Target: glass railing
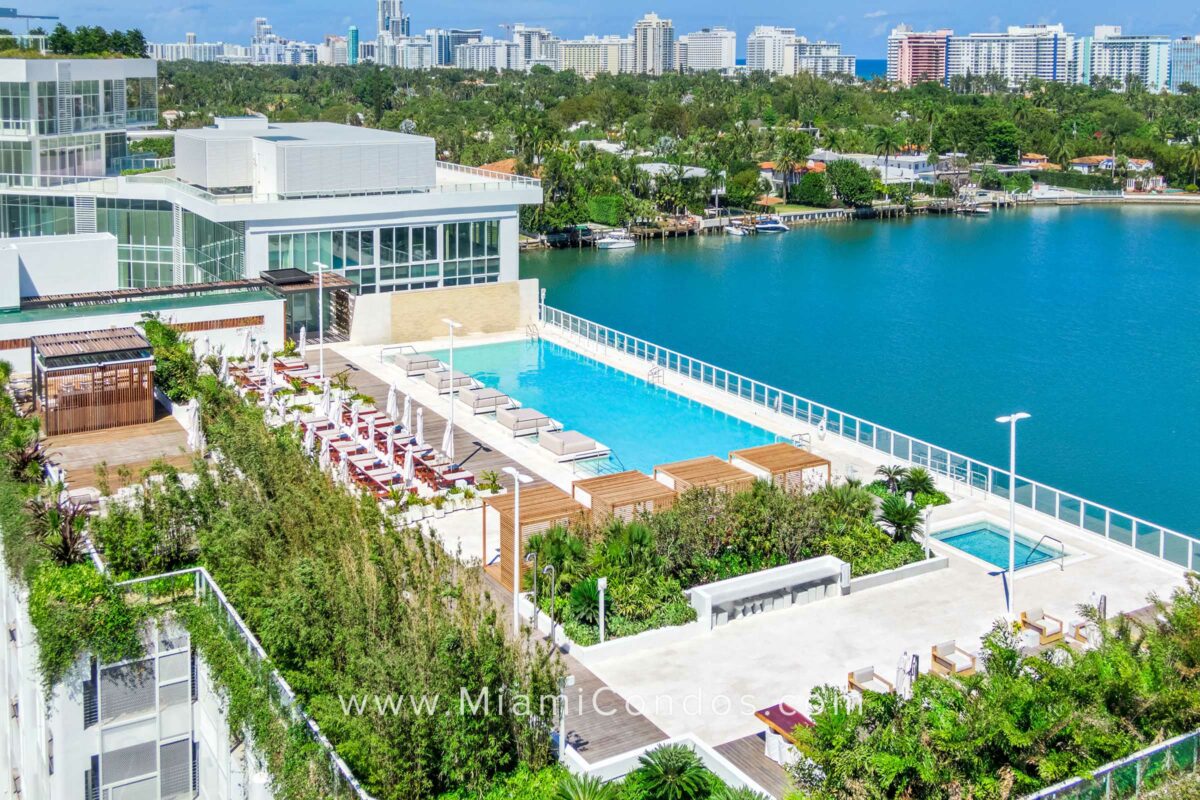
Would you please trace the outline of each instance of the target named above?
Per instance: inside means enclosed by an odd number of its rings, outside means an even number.
[[[1161,787],[1166,783],[1187,773],[1194,773],[1197,769],[1197,747],[1200,740],[1200,731],[1195,731],[1160,743],[1096,769],[1089,777],[1072,778],[1025,797],[1023,800],[1121,800],[1140,797]]]
[[[829,434],[864,445],[897,461],[922,466],[965,487],[1007,500],[1011,489],[1018,505],[1169,563],[1193,570],[1200,555],[1200,540],[1018,475],[1012,482],[1008,471],[960,454],[769,385],[548,306],[542,306],[542,322],[597,346],[627,355],[771,411],[814,426],[822,438]]]
[[[125,116],[126,123],[131,125],[138,124],[157,124],[158,118],[158,111],[157,107],[147,107],[145,108],[135,108],[127,109]]]

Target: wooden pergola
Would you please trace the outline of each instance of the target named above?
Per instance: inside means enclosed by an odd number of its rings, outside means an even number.
[[[153,422],[155,400],[153,390],[154,366],[152,349],[143,334],[131,327],[95,331],[35,336],[30,339],[35,411],[42,416],[44,432],[47,436]]]
[[[832,479],[831,461],[790,443],[782,442],[733,451],[729,455],[731,464],[756,474],[782,488],[798,491],[809,491],[830,483]]]
[[[590,506],[593,516],[598,518],[611,517],[628,522],[638,514],[664,510],[673,504],[677,496],[675,491],[662,483],[636,470],[632,470],[575,481],[572,487],[572,495],[578,500]]]
[[[547,531],[556,526],[566,526],[586,520],[589,512],[587,508],[565,492],[552,485],[541,485],[522,490],[520,494],[520,550],[514,554],[513,545],[515,496],[511,492],[484,498],[482,511],[483,551],[486,568],[489,550],[487,544],[489,518],[499,521],[500,550],[499,581],[505,589],[511,590],[514,563],[523,563],[525,545],[531,536]]]
[[[724,491],[738,492],[750,489],[756,479],[755,475],[713,456],[704,457],[656,466],[654,470],[654,478],[678,493],[697,487],[709,487]]]

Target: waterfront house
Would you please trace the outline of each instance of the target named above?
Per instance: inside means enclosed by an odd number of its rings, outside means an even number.
[[[793,164],[792,173],[789,180],[784,170],[780,169],[774,161],[764,161],[759,163],[760,176],[770,182],[776,192],[783,194],[785,182],[791,185],[797,184],[802,176],[809,172],[824,172],[826,168],[825,162],[817,160],[809,159],[802,163]]]
[[[1155,173],[1153,160],[1129,157],[1123,160],[1124,183],[1123,187],[1126,191],[1147,192],[1162,191],[1167,186],[1164,176]],[[1122,165],[1120,157],[1115,161],[1111,155],[1092,155],[1072,159],[1069,165],[1070,170],[1083,174],[1113,175]]]
[[[1026,168],[1034,170],[1056,170],[1061,169],[1060,165],[1054,163],[1045,155],[1037,153],[1025,153],[1021,155],[1019,165]]]

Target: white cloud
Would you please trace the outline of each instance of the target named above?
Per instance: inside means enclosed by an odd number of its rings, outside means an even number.
[[[884,17],[888,15],[888,12],[885,10],[880,9],[863,14],[864,18],[869,19]]]

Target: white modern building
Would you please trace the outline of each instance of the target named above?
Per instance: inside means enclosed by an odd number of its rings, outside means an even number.
[[[674,61],[675,43],[674,27],[671,20],[660,18],[656,13],[650,12],[636,22],[633,29],[634,51],[633,71],[641,74],[662,75],[675,69]]]
[[[349,47],[347,37],[334,35],[326,35],[322,44],[318,46],[317,57],[318,64],[340,66],[349,64]]]
[[[441,67],[454,66],[455,48],[459,45],[482,40],[483,34],[482,29],[433,28],[425,30],[425,38],[432,43],[434,64]]]
[[[195,33],[187,33],[184,42],[168,43],[149,43],[148,48],[148,57],[158,61],[167,61],[190,60],[204,62],[247,63],[250,57],[250,50],[246,46],[221,42],[198,42]]]
[[[263,16],[254,19],[254,34],[251,41],[250,52],[250,62],[256,64],[312,65],[317,63],[317,45],[305,42],[287,40],[274,32],[272,27]]]
[[[558,42],[556,70],[571,70],[584,77],[590,79],[601,73],[613,74],[630,73],[634,71],[634,38],[612,35],[601,37],[590,35],[580,40],[565,40]]]
[[[1014,88],[1033,78],[1049,81],[1070,82],[1069,65],[1072,37],[1065,32],[1062,24],[1047,25],[1011,26],[1003,33],[973,33],[963,36],[948,37],[946,76],[947,83],[955,76],[1000,76],[1007,85]]]
[[[809,73],[817,75],[831,75],[836,74],[855,75],[856,56],[843,54],[839,43],[833,43],[824,41],[810,42],[805,37],[799,37],[789,46],[795,51],[791,59],[794,72],[789,74]]]
[[[736,32],[719,27],[706,28],[678,37],[675,62],[680,72],[692,72],[715,71],[731,74],[736,64]]]
[[[1114,81],[1121,87],[1125,87],[1129,76],[1136,76],[1149,91],[1158,92],[1168,87],[1170,73],[1171,42],[1169,36],[1145,35],[1123,35],[1121,26],[1096,26],[1092,36],[1077,37],[1073,42],[1071,76],[1073,82],[1090,85],[1096,77]]]
[[[460,44],[455,47],[454,66],[461,69],[482,71],[493,70],[501,71],[508,70],[525,70],[525,63],[522,53],[522,47],[518,42],[497,40],[489,36],[477,41]]]
[[[410,22],[403,9],[403,0],[377,0],[377,34],[387,34],[396,38],[410,35]]]
[[[796,29],[771,26],[756,26],[747,37],[746,60],[746,68],[752,72],[764,72],[775,75],[789,75],[795,73],[795,52]]]
[[[548,28],[529,26],[523,23],[516,23],[509,27],[512,41],[518,44],[520,48],[522,62],[526,70],[536,65],[542,65],[554,69],[557,62],[557,51],[559,41]]]
[[[1200,35],[1172,39],[1170,46],[1169,65],[1169,87],[1172,92],[1180,92],[1185,85],[1200,87]]]
[[[429,69],[436,65],[436,56],[433,43],[426,37],[405,36],[395,37],[388,33],[382,33],[377,38],[371,60],[380,65],[413,69]]]

